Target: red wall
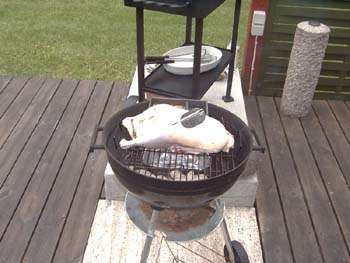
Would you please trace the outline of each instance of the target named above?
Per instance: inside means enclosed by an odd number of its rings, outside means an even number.
[[[247,28],[247,34],[245,46],[245,56],[243,60],[242,79],[242,84],[244,88],[246,95],[248,92],[249,80],[251,64],[253,56],[255,37],[251,36],[250,32],[251,30],[251,25],[252,15],[254,10],[261,10],[266,12],[268,18],[268,12],[269,0],[252,0],[248,21]],[[258,76],[261,69],[262,55],[262,49],[264,41],[264,36],[260,36],[258,39],[258,44],[256,54],[255,66],[252,85],[254,92],[256,85],[256,81]],[[265,28],[266,30],[266,23]]]

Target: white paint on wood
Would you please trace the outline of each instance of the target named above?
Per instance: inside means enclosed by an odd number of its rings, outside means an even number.
[[[110,201],[100,200],[96,212],[89,238],[83,261],[85,263],[101,262],[102,263],[135,263],[139,262],[145,238],[145,234],[135,226],[128,218],[124,208],[124,202],[118,201]],[[254,208],[230,208],[225,210],[225,215],[230,233],[232,239],[240,241],[247,251],[251,263],[263,263],[258,228]],[[150,256],[148,262],[153,263],[168,263],[172,262],[172,256],[166,244],[158,231],[152,244]],[[218,228],[208,236],[198,241],[223,255],[224,240],[219,228]],[[207,261],[181,247],[173,242],[167,242],[177,257],[186,262],[194,262],[203,263]],[[179,243],[195,251],[199,254],[215,262],[225,262],[222,256],[220,256],[195,242],[184,242]]]

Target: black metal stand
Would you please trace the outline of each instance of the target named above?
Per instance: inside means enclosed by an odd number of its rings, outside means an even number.
[[[235,63],[236,55],[237,38],[238,32],[238,27],[240,14],[241,4],[241,0],[236,0],[235,7],[234,16],[234,20],[233,24],[232,33],[231,47],[232,57],[231,61],[229,65],[228,76],[227,83],[227,87],[225,96],[223,96],[223,100],[226,102],[230,102],[234,100],[232,96],[231,95],[232,83]]]
[[[147,235],[141,257],[140,263],[146,263],[148,258],[152,242],[154,238],[155,228],[156,230],[156,222],[159,216],[160,212],[160,210],[156,209],[154,209],[153,208],[149,226],[148,228]]]
[[[137,41],[137,60],[138,68],[137,66],[138,74],[138,86],[139,102],[143,101],[145,99],[144,92],[145,85],[144,70],[145,59],[144,58],[144,9],[141,7],[137,7],[136,10],[136,27],[137,37],[136,35]]]
[[[206,223],[190,228],[185,231],[175,231],[163,229],[159,226],[166,223],[168,219],[162,220],[161,212],[163,208],[151,206],[152,212],[150,219],[140,208],[142,203],[144,204],[144,202],[127,193],[125,201],[126,211],[132,222],[146,234],[146,238],[141,255],[140,263],[147,263],[152,243],[155,236],[155,230],[161,231],[162,241],[164,240],[173,258],[173,262],[182,262],[169,246],[168,241],[175,242],[175,244],[204,259],[211,262],[205,255],[199,255],[194,251],[179,243],[183,242],[201,239],[211,233],[219,224],[220,226],[222,235],[224,239],[225,243],[223,250],[224,254],[223,257],[227,263],[249,263],[249,258],[245,249],[241,243],[235,240],[231,240],[230,234],[228,228],[224,215],[224,202],[218,199],[217,198],[215,206],[209,206],[216,210],[207,221]],[[204,248],[208,249],[208,247],[198,242]],[[177,214],[176,217],[184,216],[184,214]]]
[[[193,67],[192,88],[192,97],[196,96],[195,95],[195,92],[199,87],[200,72],[201,60],[202,38],[203,28],[203,19],[201,18],[196,18],[195,30],[195,34],[194,55]]]
[[[191,39],[192,33],[192,17],[188,16],[186,18],[186,29],[185,44],[190,44],[192,41],[192,37]]]
[[[145,60],[144,49],[144,8],[148,8],[147,4],[157,8],[163,8],[165,4],[143,1],[135,1],[129,5],[137,7],[136,8],[137,52],[138,82],[139,101],[145,100],[145,91],[153,92],[162,95],[174,97],[191,98],[200,99],[217,79],[228,64],[229,66],[226,93],[222,98],[226,102],[234,101],[231,95],[232,84],[236,55],[237,38],[241,4],[241,0],[236,0],[234,15],[234,20],[232,30],[231,48],[228,50],[221,49],[223,56],[220,63],[216,69],[200,74],[203,27],[203,16],[195,17],[195,35],[194,50],[193,73],[192,77],[184,76],[177,76],[166,72],[162,66],[155,69],[145,80],[144,71]],[[193,16],[187,15],[186,17],[185,44],[192,44],[192,20]],[[186,10],[187,4],[180,7]],[[223,1],[216,0],[216,5]],[[174,6],[168,5],[169,9]],[[168,10],[166,12],[172,12]]]
[[[234,251],[231,246],[231,240],[228,229],[225,219],[224,217],[223,220],[221,224],[221,230],[225,241],[225,245],[226,245],[229,257],[230,262],[235,263],[235,256]]]

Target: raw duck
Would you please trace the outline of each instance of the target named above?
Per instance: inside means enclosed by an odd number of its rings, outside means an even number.
[[[188,111],[182,108],[166,104],[158,104],[149,108],[137,116],[125,118],[121,123],[127,130],[132,139],[128,140],[122,139],[120,142],[120,147],[126,149],[135,146],[143,146],[149,148],[170,148],[174,150],[178,150],[191,153],[214,153],[222,151],[227,152],[234,146],[234,137],[227,131],[222,123],[212,117],[206,116],[203,122],[192,128],[187,128],[182,125],[180,121],[182,115]]]

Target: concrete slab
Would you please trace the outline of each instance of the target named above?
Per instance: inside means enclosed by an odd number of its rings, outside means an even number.
[[[108,263],[112,262],[119,263],[134,263],[139,262],[145,238],[145,234],[140,230],[129,220],[124,207],[124,202],[120,201],[109,201],[101,200],[98,205],[83,261],[85,263]],[[156,233],[156,237],[153,242],[148,262],[153,263],[168,263],[173,262],[173,257],[168,247],[183,262],[207,263],[206,258],[215,263],[224,262],[223,253],[224,240],[219,227],[206,237],[198,241],[177,243],[173,242],[165,242],[160,233]],[[263,262],[257,222],[254,208],[230,208],[225,210],[225,216],[227,221],[230,234],[232,239],[237,240],[242,243],[248,254],[251,263],[261,263]],[[188,249],[196,252],[196,254],[192,253]]]
[[[203,97],[202,99],[217,105],[226,109],[232,112],[238,116],[246,123],[248,123],[246,114],[243,94],[242,89],[241,81],[239,71],[235,70],[232,83],[232,87],[231,94],[234,99],[234,102],[223,102],[222,97],[226,92],[227,79],[219,80],[215,82]]]

